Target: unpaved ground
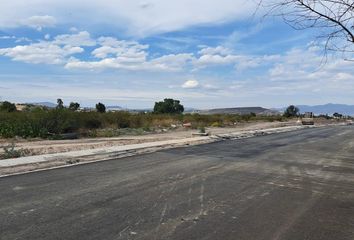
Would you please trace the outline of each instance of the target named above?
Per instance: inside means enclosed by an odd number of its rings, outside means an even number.
[[[0,139],[0,156],[3,152],[3,147],[9,145],[14,141],[17,150],[21,149],[24,150],[24,156],[39,155],[46,154],[67,152],[81,150],[118,146],[151,142],[169,140],[193,137],[192,134],[198,132],[197,130],[185,129],[176,129],[163,133],[134,136],[128,136],[108,138],[97,138],[70,140],[34,140],[12,139],[11,140],[5,139]],[[232,127],[218,128],[207,128],[206,131],[214,135],[229,133],[236,131],[244,131],[278,127],[297,125],[296,121],[290,121],[288,122],[263,122],[241,123]]]

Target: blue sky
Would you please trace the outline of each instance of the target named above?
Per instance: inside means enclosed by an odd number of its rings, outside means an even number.
[[[48,101],[55,102],[57,98],[62,98],[67,105],[70,101],[78,101],[84,106],[91,106],[98,102],[132,108],[145,108],[152,107],[154,102],[169,97],[180,99],[186,107],[205,108],[248,106],[280,107],[292,104],[323,104],[328,102],[354,104],[354,71],[353,62],[346,61],[340,56],[329,56],[325,65],[322,47],[314,43],[314,31],[295,31],[279,19],[270,17],[265,19],[261,18],[262,10],[254,17],[255,6],[252,1],[230,0],[207,1],[195,0],[164,1],[160,0],[132,1],[114,0],[91,1],[77,0],[48,1],[44,0],[25,1],[13,0],[2,4],[0,11],[0,93],[1,99],[17,102],[31,102]]]

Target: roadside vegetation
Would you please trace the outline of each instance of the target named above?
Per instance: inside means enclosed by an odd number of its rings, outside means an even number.
[[[231,126],[237,123],[251,121],[283,121],[286,119],[281,116],[265,116],[243,115],[225,115],[221,114],[215,115],[185,114],[165,114],[143,113],[131,113],[122,111],[101,113],[97,112],[74,112],[67,109],[37,109],[27,112],[0,112],[0,136],[4,138],[12,138],[17,136],[24,138],[60,138],[59,134],[74,133],[79,133],[83,136],[95,137],[100,136],[117,136],[126,133],[132,132],[136,134],[147,132],[152,132],[161,129],[176,128],[185,123],[191,123],[191,128],[218,127]]]
[[[205,127],[219,127],[232,126],[238,123],[253,121],[284,121],[287,119],[282,116],[258,116],[255,114],[241,115],[219,114],[214,115],[188,114],[182,114],[184,109],[178,100],[169,99],[155,103],[154,112],[148,112],[132,113],[124,111],[110,112],[106,112],[106,107],[101,103],[96,104],[96,111],[79,111],[80,104],[76,103],[70,103],[69,107],[65,107],[62,100],[58,99],[56,108],[49,109],[44,107],[34,106],[29,107],[20,111],[13,108],[14,105],[10,103],[3,104],[0,113],[0,137],[5,138],[12,138],[16,137],[27,138],[36,138],[57,139],[64,138],[73,133],[85,137],[110,137],[131,134],[135,135],[150,132],[156,132],[179,128],[188,123],[191,128],[196,129],[205,129]]]
[[[268,122],[279,121],[286,121],[293,118],[301,117],[298,108],[292,105],[287,108],[283,114],[269,116],[259,115],[252,113],[244,115],[230,114],[220,114],[206,115],[195,113],[183,113],[184,108],[178,100],[170,99],[155,103],[154,111],[133,113],[125,111],[106,111],[106,106],[102,103],[96,103],[96,110],[85,111],[80,108],[80,104],[72,102],[66,107],[61,99],[58,99],[56,108],[48,108],[41,106],[30,105],[20,111],[16,110],[16,105],[9,102],[0,103],[0,138],[13,138],[17,137],[24,138],[63,139],[82,137],[113,137],[123,135],[139,135],[152,132],[162,132],[186,127],[199,130],[199,132],[204,133],[206,127],[226,127],[236,125],[240,123],[262,121]],[[318,116],[324,119],[337,119],[343,117],[340,113],[335,113],[334,116]],[[8,154],[17,154],[9,148]]]
[[[25,149],[16,149],[16,146],[14,142],[11,143],[11,144],[3,146],[2,147],[3,152],[1,153],[0,154],[0,159],[17,158],[24,156],[30,155],[31,154],[29,150]]]

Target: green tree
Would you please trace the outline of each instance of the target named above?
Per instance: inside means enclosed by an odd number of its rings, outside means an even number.
[[[343,116],[343,115],[336,112],[333,114],[333,117],[338,118],[342,118]]]
[[[57,104],[56,108],[59,109],[63,109],[64,107],[63,100],[59,98],[58,100],[57,98]]]
[[[179,100],[169,99],[164,99],[164,101],[156,102],[154,108],[154,113],[163,114],[180,114],[184,112],[184,108],[183,105],[181,105]]]
[[[106,108],[105,105],[99,102],[99,103],[96,104],[96,108],[97,112],[101,113],[105,113],[106,112]]]
[[[77,111],[80,107],[80,104],[76,102],[71,102],[69,106],[69,110],[73,111]]]
[[[7,101],[5,101],[0,105],[0,109],[1,111],[10,112],[15,112],[17,109],[15,104]]]
[[[291,105],[285,110],[284,115],[286,117],[294,117],[298,116],[299,112],[299,108],[293,105]]]

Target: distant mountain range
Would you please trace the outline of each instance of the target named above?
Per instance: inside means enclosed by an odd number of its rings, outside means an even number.
[[[54,108],[58,105],[50,102],[39,102],[37,103],[28,103],[31,104],[38,106],[42,106],[50,108]]]
[[[106,106],[106,110],[117,111],[118,111],[127,110],[123,108],[124,107],[118,106]]]
[[[299,105],[297,106],[300,110],[301,113],[308,112],[312,112],[317,115],[321,114],[325,114],[332,115],[336,112],[341,114],[344,115],[348,115],[353,116],[354,114],[354,105],[336,104],[328,103],[330,104],[318,105],[313,106],[305,105]],[[284,107],[283,111],[285,109]]]
[[[203,110],[199,110],[194,108],[190,108],[186,107],[185,110],[186,113],[214,114],[242,114],[240,115],[254,113],[258,115],[276,115],[284,111],[286,107],[278,109],[269,109],[261,107],[244,107],[226,108],[222,108]],[[354,116],[354,105],[338,104],[329,103],[322,105],[316,105],[312,106],[308,105],[297,105],[301,113],[312,112],[317,115],[324,114],[332,115],[336,112],[341,114],[346,115]],[[152,109],[141,109],[137,110],[131,109],[127,109],[120,106],[107,106],[107,110],[115,110],[117,111],[122,110],[135,112],[138,111],[152,111]],[[45,106],[49,108],[55,108],[57,104],[49,102],[39,102],[35,103],[29,103],[35,105]]]
[[[198,113],[203,114],[235,114],[244,115],[254,113],[258,115],[278,115],[279,113],[279,111],[278,110],[274,110],[268,109],[261,107],[239,107],[235,108],[222,108],[206,110],[202,110],[198,111]]]
[[[254,113],[258,115],[277,115],[284,112],[286,107],[278,109],[269,109],[261,107],[238,107],[234,108],[223,108],[204,110],[198,110],[194,109],[190,112],[194,112],[202,114],[241,114],[239,115]],[[296,105],[300,109],[300,113],[312,112],[316,115],[324,114],[332,115],[337,112],[344,115],[354,116],[354,105],[338,104],[329,103],[322,105],[316,105],[312,106],[308,105]]]

